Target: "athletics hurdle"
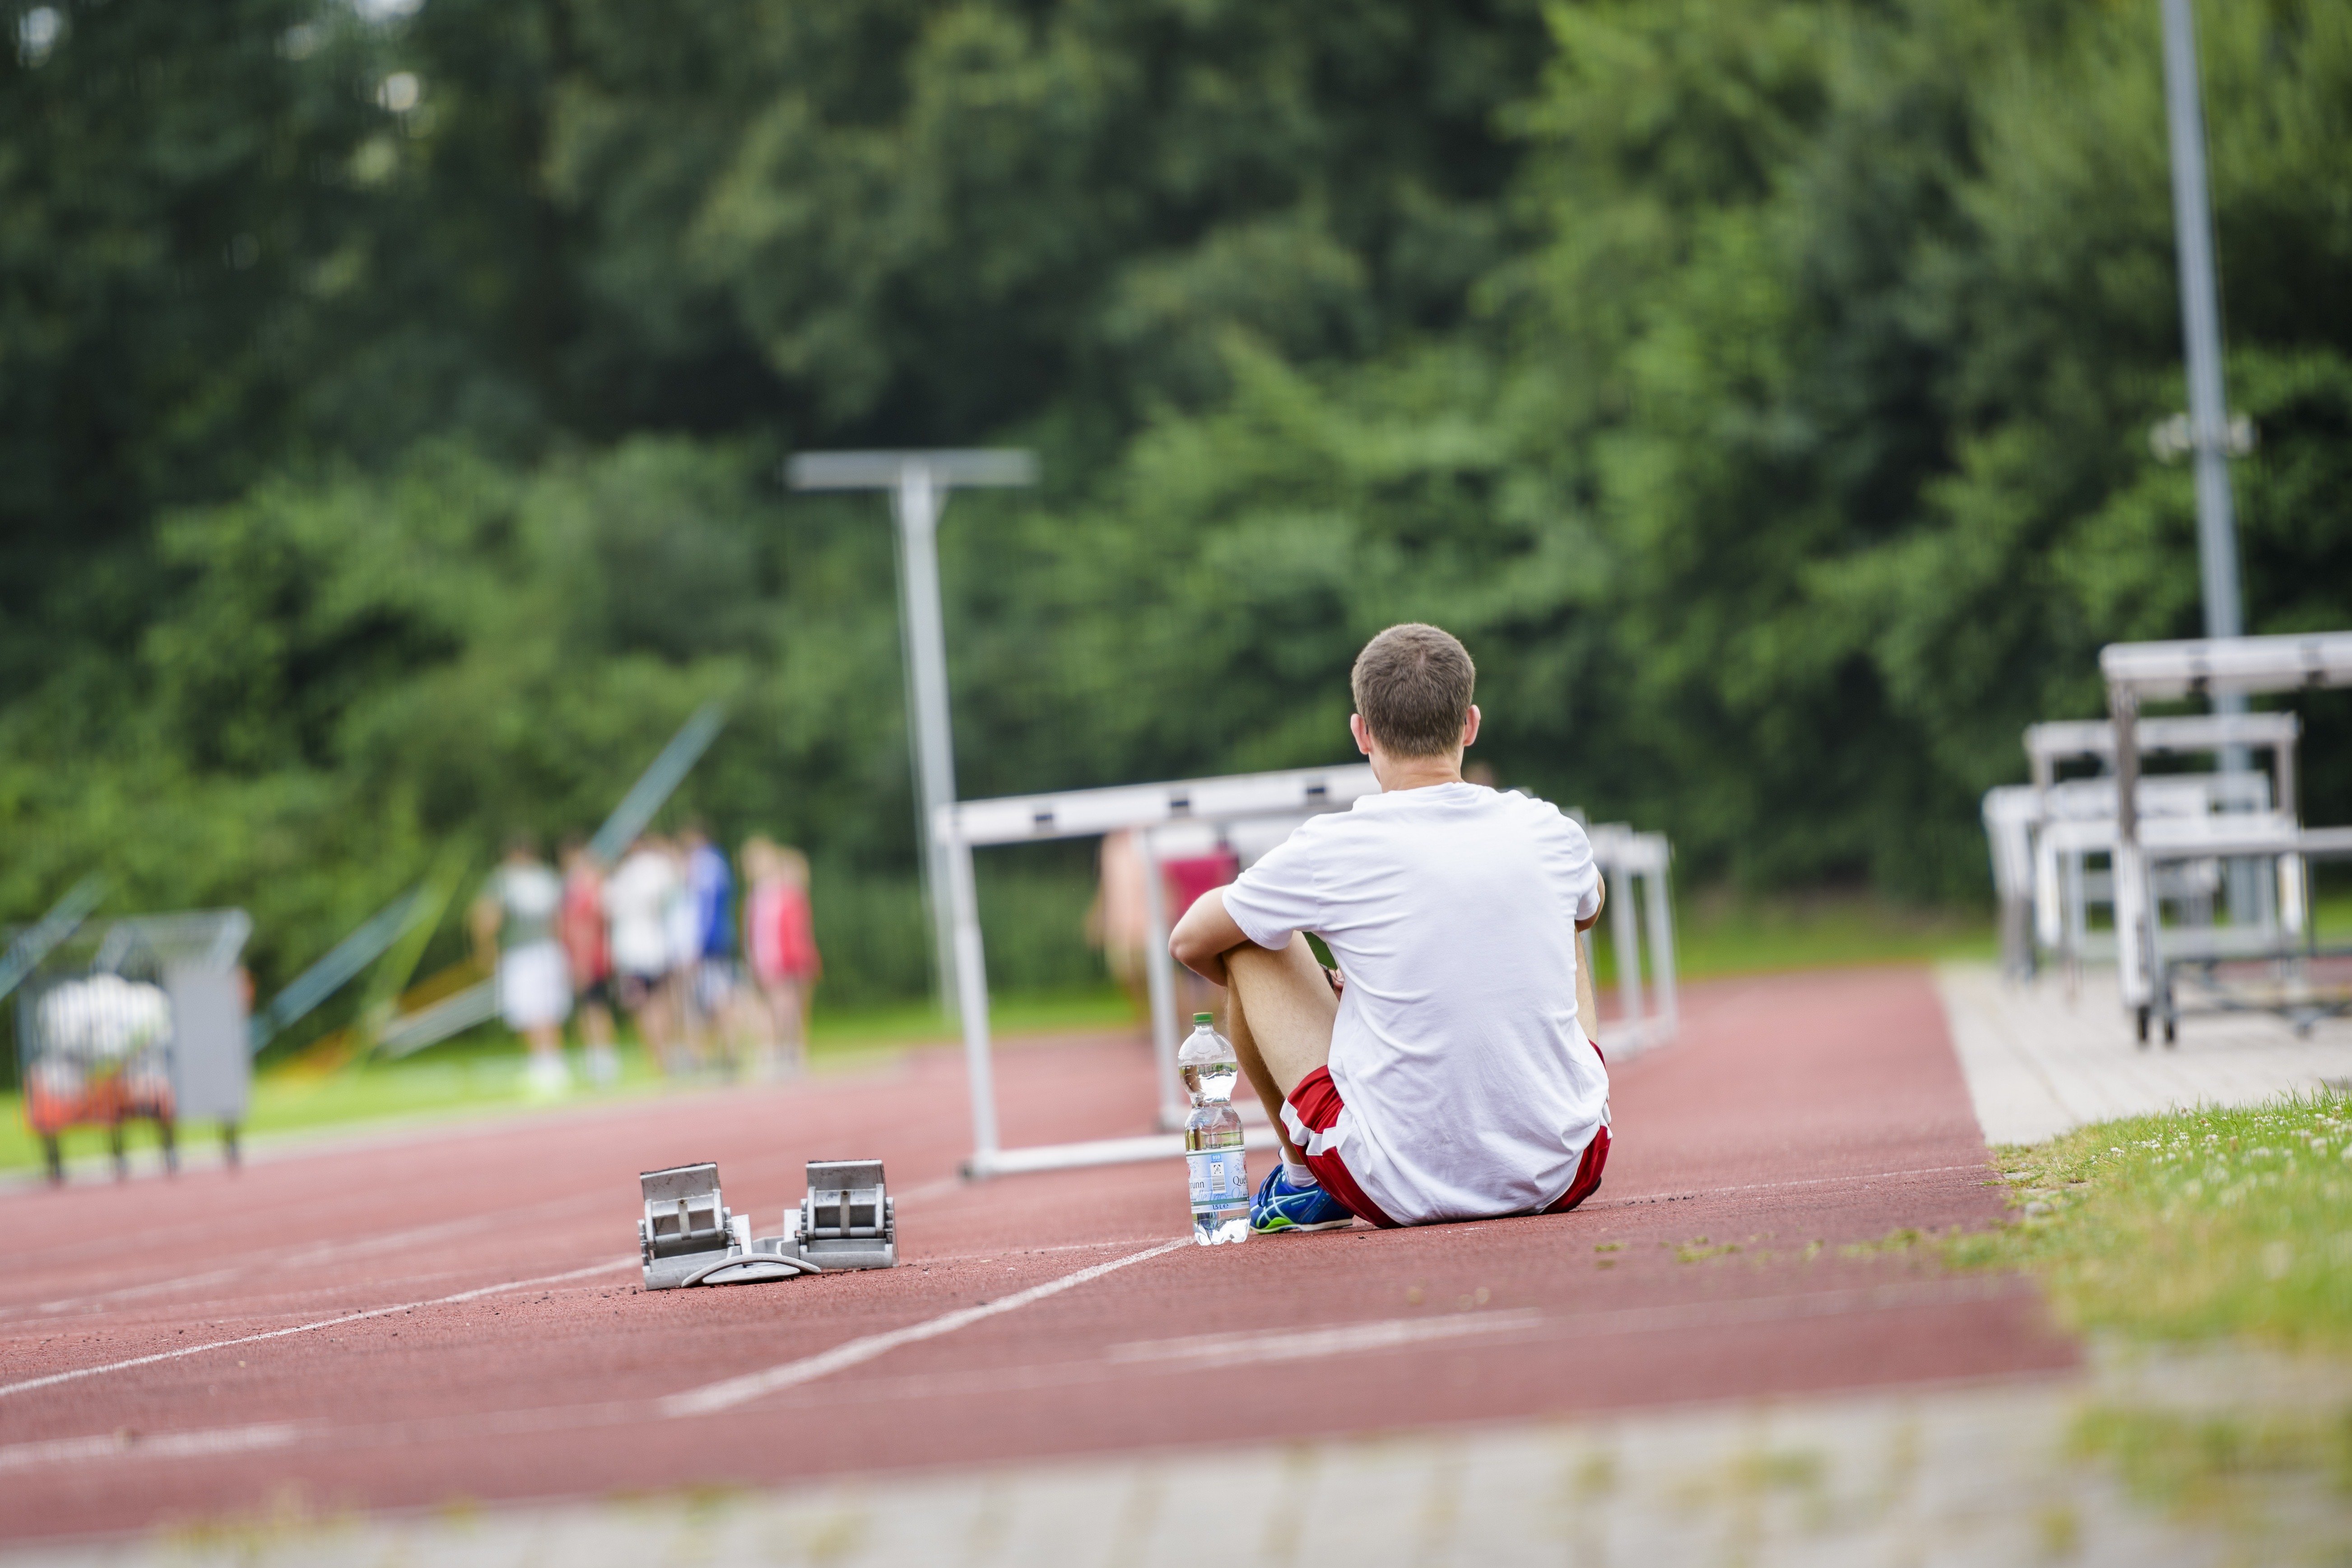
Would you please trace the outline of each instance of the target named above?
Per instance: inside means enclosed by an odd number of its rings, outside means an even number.
[[[1095,837],[1123,829],[1135,830],[1145,858],[1150,929],[1147,952],[1163,1130],[1185,1101],[1175,1079],[1171,978],[1167,947],[1169,924],[1160,863],[1192,847],[1160,836],[1172,826],[1208,833],[1211,843],[1240,837],[1259,843],[1260,855],[1313,814],[1342,809],[1379,788],[1369,763],[1087,790],[955,804],[935,812],[932,827],[944,847],[955,952],[955,967],[971,1100],[973,1152],[962,1167],[968,1178],[1123,1163],[1181,1155],[1180,1131],[1006,1150],[999,1144],[986,982],[972,858],[974,847]],[[1277,1147],[1271,1128],[1250,1126],[1250,1147]]]
[[[2111,878],[2086,869],[2087,856],[2112,855],[2116,832],[2115,725],[2096,720],[2050,721],[2029,726],[2022,734],[2032,782],[1987,791],[1981,807],[2000,909],[2003,972],[2030,979],[2045,950],[2071,965],[2112,955],[2111,940],[2088,925],[2088,907],[2111,899]],[[2287,711],[2144,718],[2135,728],[2138,754],[2220,752],[2234,748],[2271,752],[2277,777],[2275,807],[2270,774],[2259,771],[2142,776],[2136,789],[2136,809],[2142,818],[2294,810],[2299,719]],[[2200,939],[2218,954],[2263,952],[2273,944],[2280,921],[2290,935],[2300,929],[2299,862],[2289,857],[2278,862],[2276,887],[2266,878],[2256,881],[2256,924],[2243,928],[2214,926],[2208,912],[2199,921]],[[2210,903],[2210,877],[2184,865],[2155,891],[2189,908]],[[2057,770],[2069,762],[2095,762],[2105,770],[2096,777],[2060,781]]]
[[[2116,766],[2116,837],[2112,858],[2119,984],[2125,1007],[2134,1013],[2139,1042],[2147,1045],[2151,1021],[2161,1023],[2167,1045],[2173,1043],[2179,1014],[2168,957],[2158,907],[2155,867],[2187,860],[2265,859],[2279,862],[2283,889],[2294,897],[2294,921],[2305,933],[2299,952],[2289,940],[2266,955],[2284,963],[2317,954],[2300,905],[2305,894],[2304,862],[2315,858],[2352,858],[2352,826],[2312,828],[2301,825],[2289,785],[2277,810],[2194,818],[2182,823],[2143,817],[2138,808],[2140,740],[2140,702],[2352,686],[2352,632],[2110,645],[2101,650],[2100,664],[2108,692]],[[2267,994],[2223,985],[2212,973],[2210,956],[2196,954],[2207,963],[2206,984],[2220,1009],[2279,1012],[2303,1032],[2318,1017],[2352,1009],[2352,994],[2330,998],[2299,976],[2286,976]]]
[[[1604,876],[1621,1006],[1621,1017],[1609,1021],[1607,1047],[1613,1059],[1622,1059],[1671,1039],[1678,1030],[1678,1006],[1673,933],[1668,889],[1671,848],[1664,834],[1636,832],[1624,823],[1588,826],[1595,858]],[[1643,927],[1646,931],[1652,1006],[1645,1015],[1643,993]],[[1601,1019],[1588,1021],[1587,1029],[1596,1039],[1601,1034]],[[1580,949],[1580,958],[1590,961],[1590,946]]]
[[[969,1178],[1177,1157],[1181,1152],[1181,1127],[1189,1104],[1174,1067],[1177,1045],[1162,862],[1223,846],[1246,866],[1283,841],[1300,823],[1379,791],[1370,765],[1360,764],[962,802],[934,813],[932,828],[944,848],[973,1129],[973,1152],[961,1169]],[[1148,917],[1147,956],[1160,1127],[1159,1133],[1012,1149],[1001,1146],[994,1096],[986,975],[972,858],[974,847],[1100,836],[1123,829],[1135,832],[1145,860]],[[1608,825],[1588,830],[1610,888],[1626,1018],[1616,1022],[1631,1053],[1671,1036],[1676,1018],[1672,931],[1665,884],[1669,853],[1664,837]],[[1633,886],[1645,883],[1641,906],[1647,918],[1654,1008],[1644,1016],[1641,992],[1642,945]],[[1277,1147],[1271,1127],[1249,1125],[1248,1147]]]

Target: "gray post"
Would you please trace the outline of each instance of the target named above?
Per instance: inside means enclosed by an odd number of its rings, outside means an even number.
[[[900,544],[900,583],[918,788],[918,821],[928,826],[956,799],[936,533],[943,496],[936,489],[929,468],[918,460],[902,464],[891,496]],[[923,833],[926,899],[932,917],[936,992],[950,1013],[961,1013],[963,997],[957,983],[958,945],[953,898],[941,896],[950,888],[952,850],[933,833]]]
[[[2190,0],[2161,0],[2166,95],[2189,400],[2189,443],[2194,468],[2206,636],[2214,638],[2240,637],[2243,631],[2243,614],[2231,489],[2228,469],[2230,450],[2200,75]],[[2251,923],[2258,915],[2252,864],[2238,859],[2229,865],[2229,902],[2233,923]],[[2242,773],[2251,765],[2245,747],[2230,746],[2221,755],[2222,772]],[[2244,695],[2223,692],[2212,700],[2218,713],[2245,712]]]
[[[958,983],[958,942],[950,847],[935,829],[941,811],[956,801],[955,774],[936,536],[939,515],[950,488],[1024,486],[1035,481],[1034,455],[1015,449],[971,451],[805,453],[794,457],[787,467],[787,482],[795,489],[886,489],[890,491],[898,534],[903,629],[907,656],[910,738],[915,755],[918,835],[924,858],[925,895],[932,923],[936,993],[943,1011],[959,1015],[963,987]]]

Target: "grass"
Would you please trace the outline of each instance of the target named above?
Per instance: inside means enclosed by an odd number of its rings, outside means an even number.
[[[2164,1350],[2249,1346],[2297,1357],[2342,1360],[2352,1344],[2352,1100],[2324,1093],[2244,1110],[2204,1110],[2099,1123],[2039,1145],[1998,1150],[2015,1222],[1989,1232],[1944,1237],[1945,1258],[1961,1267],[2028,1268],[2041,1279],[2060,1321],[2074,1329]],[[2265,1403],[2257,1394],[2220,1408],[2180,1408],[2138,1399],[2103,1401],[2082,1412],[2072,1435],[2076,1452],[2109,1462],[2135,1496],[2178,1514],[2221,1522],[2251,1561],[2278,1561],[2321,1538],[2341,1549],[2338,1495],[2352,1488],[2352,1416],[2336,1409]],[[2331,1526],[2299,1542],[2281,1538],[2303,1533],[2312,1507]]]
[[[286,1066],[257,1074],[246,1134],[263,1138],[416,1120],[442,1121],[521,1111],[542,1105],[525,1093],[521,1045],[503,1029],[493,1025],[400,1061],[372,1063],[325,1074]],[[955,1028],[927,1003],[887,1007],[818,1010],[812,1026],[811,1066],[818,1073],[852,1069],[908,1046],[958,1038]],[[1133,1018],[1122,992],[1108,987],[1001,997],[992,1008],[992,1026],[1002,1035],[1128,1026]],[[568,1105],[658,1094],[675,1087],[648,1063],[641,1049],[624,1039],[622,1079],[610,1089],[581,1093],[561,1103]],[[38,1169],[41,1147],[25,1124],[18,1093],[0,1094],[0,1172]],[[101,1129],[69,1129],[61,1141],[68,1159],[102,1156],[108,1145]],[[130,1127],[126,1142],[133,1152],[155,1147],[154,1129],[141,1122]],[[184,1142],[200,1146],[216,1136],[215,1129],[200,1126],[182,1130]]]
[[[2080,1413],[2071,1436],[2075,1452],[2107,1463],[2141,1500],[2223,1527],[2245,1562],[2346,1560],[2344,1494],[2352,1490],[2352,1414],[2336,1404],[2352,1336],[2352,1098],[2322,1092],[2244,1110],[2210,1110],[2131,1118],[2095,1125],[2038,1145],[1995,1151],[2010,1190],[2012,1223],[1984,1233],[1946,1236],[1937,1243],[1948,1261],[1964,1268],[2025,1268],[2039,1277],[2062,1323],[2163,1357],[2217,1355],[2221,1398],[2184,1404],[2158,1394],[2111,1393]],[[2251,1352],[2291,1370],[2290,1387],[2318,1397],[2280,1397],[2233,1359]]]
[[[2040,1275],[2063,1321],[2074,1328],[2168,1342],[2231,1337],[2284,1349],[2352,1352],[2352,1099],[2325,1094],[2290,1098],[2251,1110],[2209,1110],[2099,1123],[2039,1145],[1998,1151],[2018,1224],[1948,1241],[1946,1256],[1959,1266],[2026,1268]]]
[[[1998,940],[1990,911],[1906,905],[1866,891],[1832,889],[1797,894],[1744,894],[1727,889],[1710,889],[1685,897],[1675,912],[1675,955],[1678,976],[1685,979],[1810,968],[1998,956]],[[1595,930],[1595,983],[1602,988],[1613,984],[1616,972],[1610,918],[1605,914]]]
[[[1865,892],[1836,890],[1789,895],[1744,895],[1718,888],[1693,893],[1676,908],[1677,970],[1684,979],[1815,967],[1995,957],[1997,944],[1989,913],[1902,905]],[[521,1089],[520,1047],[493,1026],[399,1063],[368,1067],[322,1078],[268,1070],[257,1079],[249,1132],[264,1136],[391,1121],[513,1111],[530,1104]],[[817,1008],[811,1057],[817,1069],[839,1068],[905,1046],[951,1041],[956,1030],[926,1001]],[[1134,1019],[1125,994],[1107,983],[996,997],[991,1011],[1000,1035],[1129,1027]],[[24,1126],[17,1095],[0,1093],[0,1171],[37,1167],[39,1149]],[[2330,933],[2352,928],[2352,890],[2333,890],[2317,904],[2320,930]],[[655,1093],[667,1087],[635,1051],[624,1050],[627,1069],[615,1095]],[[1607,919],[1596,930],[1596,983],[1605,990],[1615,980]],[[103,1135],[87,1128],[67,1134],[68,1157],[102,1152]],[[152,1144],[151,1131],[132,1129],[133,1148]]]

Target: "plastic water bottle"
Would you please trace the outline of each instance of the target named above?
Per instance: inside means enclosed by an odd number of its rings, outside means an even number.
[[[1195,1014],[1193,1030],[1179,1050],[1178,1063],[1192,1104],[1184,1133],[1195,1242],[1204,1246],[1243,1241],[1248,1238],[1249,1190],[1241,1120],[1229,1102],[1240,1074],[1233,1043],[1214,1030],[1210,1013]]]

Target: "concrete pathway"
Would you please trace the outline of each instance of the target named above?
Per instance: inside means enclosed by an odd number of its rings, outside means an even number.
[[[0,1552],[6,1568],[362,1568],[408,1563],[455,1568],[645,1568],[645,1564],[1022,1565],[1282,1564],[1507,1565],[1910,1564],[1931,1568],[2042,1563],[2141,1568],[2327,1559],[2352,1543],[2352,1518],[2330,1483],[2323,1442],[2302,1468],[2273,1461],[2263,1473],[2167,1500],[2128,1494],[2111,1462],[2083,1451],[2084,1420],[2228,1419],[2251,1394],[2275,1424],[2282,1410],[2331,1418],[2346,1391],[2344,1371],[2226,1354],[2157,1363],[2102,1355],[2085,1374],[2019,1383],[1278,1443],[1239,1440],[1222,1448],[837,1480],[770,1489],[709,1488],[478,1510],[460,1506],[370,1517],[291,1489],[271,1505],[158,1535]],[[1213,1402],[1223,1379],[1204,1374],[1196,1397]]]
[[[2292,1091],[2352,1088],[2352,1020],[2324,1021],[2301,1038],[2284,1022],[2264,1014],[2188,1016],[2179,1023],[2178,1046],[2139,1047],[2116,995],[2112,971],[2090,969],[2074,988],[2053,973],[2024,984],[2005,980],[1989,963],[1940,965],[1936,979],[1952,1039],[1985,1140],[1990,1144],[2038,1142],[2087,1123],[2198,1105],[2246,1106]]]

